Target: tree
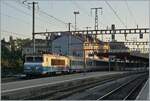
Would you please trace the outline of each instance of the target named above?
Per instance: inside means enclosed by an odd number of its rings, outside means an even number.
[[[1,47],[1,62],[2,72],[4,72],[3,74],[7,75],[8,73],[6,72],[14,72],[14,73],[18,72],[22,72],[23,70],[23,62],[22,51],[22,47],[30,41],[32,40],[28,39],[20,39],[12,40],[14,39],[10,37],[10,39],[11,41],[9,42],[5,42],[4,38],[3,40],[0,41],[3,43]],[[9,43],[11,43],[11,48],[11,50],[9,50],[7,46],[6,47],[6,43],[8,44]],[[11,42],[14,42],[12,43]]]

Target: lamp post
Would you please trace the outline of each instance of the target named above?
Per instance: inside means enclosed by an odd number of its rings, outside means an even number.
[[[110,71],[110,63],[111,59],[109,55],[109,73]]]
[[[76,15],[79,14],[79,11],[74,11],[75,19],[75,32],[77,29],[76,19]]]
[[[85,50],[86,52],[85,46],[86,48],[86,43],[85,45],[86,41],[88,44],[88,39],[87,41],[88,37],[87,39],[88,35],[88,29],[92,27],[87,27],[89,26],[83,28],[86,28],[87,32],[85,36],[85,39],[83,45],[83,55],[84,67],[84,75],[86,72],[86,53]]]
[[[86,37],[86,41],[89,41],[87,40],[88,34],[88,30],[92,27],[87,27],[89,26],[83,28],[86,28],[87,32],[85,36],[86,36],[85,39]]]

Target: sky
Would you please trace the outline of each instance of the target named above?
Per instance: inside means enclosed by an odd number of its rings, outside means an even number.
[[[80,29],[85,29],[86,26],[91,27],[91,29],[94,29],[94,22],[95,12],[93,11],[91,15],[91,8],[100,7],[102,7],[102,15],[100,11],[98,13],[99,25],[99,29],[106,29],[107,25],[110,29],[111,24],[115,24],[117,29],[118,28],[125,28],[125,24],[128,28],[135,28],[138,26],[137,25],[142,28],[149,28],[149,4],[150,4],[148,0],[117,0],[113,1],[105,0],[79,0],[28,0],[23,4],[22,2],[26,0],[1,0],[0,19],[1,17],[1,38],[3,38],[8,39],[11,34],[14,38],[32,38],[32,8],[25,6],[26,5],[32,6],[30,5],[32,4],[27,4],[33,2],[31,1],[36,1],[39,3],[36,5],[35,20],[35,32],[56,31],[63,31],[68,30],[67,23],[71,22],[74,27],[75,17],[73,13],[74,11],[78,11],[81,13],[77,15],[77,28]],[[137,36],[131,37],[130,35],[129,39],[137,40]],[[124,24],[124,26],[118,19],[115,14],[116,13],[119,17]],[[147,35],[145,35],[143,40],[149,40]],[[51,17],[52,16],[62,21],[59,21]],[[113,9],[110,8],[107,3],[109,3]],[[40,12],[46,12],[47,16],[46,14]],[[114,14],[113,10],[115,11],[115,13]],[[70,30],[74,30],[73,28]],[[119,36],[122,37],[124,36]],[[119,37],[118,40],[120,39]]]

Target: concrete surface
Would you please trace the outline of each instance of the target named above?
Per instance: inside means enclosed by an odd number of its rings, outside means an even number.
[[[2,91],[1,95],[2,99],[28,99],[26,98],[30,97],[32,98],[36,96],[40,96],[46,94],[51,93],[55,91],[66,87],[75,85],[79,83],[82,83],[89,82],[89,80],[93,80],[98,79],[105,77],[126,73],[127,72],[92,72],[90,73],[85,73],[87,74],[82,73],[70,75],[64,75],[55,77],[51,77],[36,79],[21,81],[12,82],[8,83],[3,83],[1,86]]]
[[[65,75],[54,77],[50,77],[35,79],[28,80],[22,81],[18,81],[6,83],[3,83],[1,86],[2,93],[4,92],[16,90],[19,89],[17,90],[21,89],[30,88],[33,86],[33,87],[40,86],[48,84],[52,84],[56,83],[63,82],[71,80],[86,78],[92,77],[95,76],[101,76],[113,74],[119,74],[124,72],[92,72],[90,73],[86,73],[86,75],[84,75],[84,73],[75,74],[71,75]]]
[[[149,90],[149,80],[150,80],[149,78],[141,90],[139,94],[136,99],[137,100],[150,100],[149,93],[150,95]]]

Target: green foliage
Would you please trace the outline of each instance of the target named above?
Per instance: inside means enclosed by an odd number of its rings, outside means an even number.
[[[22,39],[24,40],[20,39],[16,39],[15,42],[16,40],[16,44],[17,45],[13,46],[13,50],[12,50],[7,47],[5,46],[7,45],[2,45],[1,48],[1,60],[2,74],[8,75],[7,74],[6,72],[16,73],[19,72],[23,72],[23,64],[22,49],[23,45],[25,45],[28,41],[29,43],[30,39]],[[4,72],[6,73],[3,73]]]

